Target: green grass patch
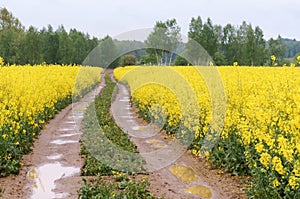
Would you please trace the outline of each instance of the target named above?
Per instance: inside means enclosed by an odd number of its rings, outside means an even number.
[[[92,180],[83,179],[85,185],[80,189],[79,193],[79,197],[82,199],[107,198],[106,199],[112,198],[117,199],[125,199],[123,198],[130,199],[140,198],[147,199],[155,199],[155,197],[151,194],[147,188],[149,184],[145,178],[139,180],[135,180],[133,176],[128,175],[121,172],[114,172],[113,176],[109,178],[101,176],[99,176]]]
[[[81,199],[90,198],[155,198],[147,189],[149,184],[146,179],[137,180],[138,173],[144,172],[144,160],[139,154],[135,145],[129,138],[127,134],[122,131],[116,124],[110,113],[110,107],[116,93],[115,92],[116,84],[106,75],[105,77],[106,85],[102,90],[100,95],[95,98],[95,103],[92,103],[87,109],[83,123],[83,135],[81,139],[82,143],[81,153],[85,158],[84,165],[82,169],[82,176],[94,176],[88,179],[83,178],[84,184],[78,192]]]

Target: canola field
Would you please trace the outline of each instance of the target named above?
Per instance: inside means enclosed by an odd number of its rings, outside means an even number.
[[[0,154],[0,176],[5,176],[11,173],[17,173],[19,168],[22,164],[21,160],[22,155],[30,151],[34,139],[47,121],[54,117],[57,112],[78,98],[84,94],[100,81],[101,68],[93,67],[86,67],[63,65],[38,65],[32,66],[28,65],[22,66],[13,65],[1,66],[0,62]]]
[[[236,66],[210,67],[157,67],[153,66],[149,67],[128,66],[115,69],[114,74],[115,78],[129,86],[133,103],[137,106],[140,115],[149,121],[161,121],[163,127],[169,134],[173,134],[180,139],[186,141],[195,156],[205,155],[213,166],[220,167],[236,175],[244,175],[249,176],[248,196],[252,198],[300,198],[300,67],[258,67]]]

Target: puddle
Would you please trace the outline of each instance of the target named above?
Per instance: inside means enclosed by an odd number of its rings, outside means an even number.
[[[133,116],[127,115],[128,116],[124,115],[126,116],[119,116],[122,118],[135,118]]]
[[[133,126],[132,129],[135,130],[145,130],[147,128],[144,126]]]
[[[79,141],[75,140],[55,140],[49,143],[54,144],[60,145],[72,143],[76,143]]]
[[[55,198],[65,198],[69,196],[71,194],[64,192],[63,193],[59,193],[55,194]]]
[[[85,107],[75,107],[77,108],[73,108],[73,110],[78,111],[82,111],[88,109]]]
[[[76,123],[76,122],[72,120],[73,121],[65,121],[64,124],[71,124],[75,125]]]
[[[173,175],[174,175],[182,181],[187,182],[191,182],[200,180],[199,179],[199,178],[196,174],[192,168],[182,165],[174,164],[176,165],[172,165],[169,169]]]
[[[154,148],[159,149],[166,147],[167,145],[161,142],[161,143],[154,144]]]
[[[58,137],[71,137],[79,134],[77,133],[71,133],[67,134],[63,134]]]
[[[47,159],[51,160],[55,160],[59,159],[64,155],[60,154],[54,154],[56,155],[47,156]]]
[[[76,129],[75,130],[72,126],[72,128],[59,128],[58,131],[75,131]]]
[[[152,140],[147,140],[146,142],[153,145],[154,148],[159,149],[163,148],[163,147],[167,146],[165,143],[159,140],[151,139]]]
[[[125,98],[122,98],[118,101],[123,102],[129,102],[131,100],[127,97],[123,97]]]
[[[80,119],[84,117],[83,115],[77,115],[79,116],[74,116],[74,119]]]
[[[207,187],[200,185],[196,185],[198,186],[194,186],[186,188],[185,191],[187,193],[194,194],[207,199],[211,198],[212,196],[211,190]]]
[[[150,144],[156,144],[162,141],[159,140],[152,139],[150,140],[145,141]]]
[[[28,173],[28,177],[32,183],[33,195],[32,193],[31,199],[52,198],[61,198],[65,197],[70,194],[66,193],[61,193],[57,194],[51,190],[55,190],[55,181],[62,178],[67,177],[69,177],[75,174],[80,172],[80,168],[70,167],[63,167],[59,162],[52,164],[46,164],[37,168],[35,168],[31,169]]]

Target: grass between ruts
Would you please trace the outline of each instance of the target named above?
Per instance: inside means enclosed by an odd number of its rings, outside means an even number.
[[[96,198],[126,198],[130,199],[139,198],[151,199],[155,198],[147,188],[149,184],[146,178],[142,177],[138,173],[144,171],[143,164],[143,159],[139,156],[135,145],[130,140],[127,134],[122,131],[116,124],[110,114],[110,108],[113,97],[116,84],[111,81],[108,74],[105,77],[106,85],[102,90],[101,94],[95,98],[95,103],[90,105],[87,109],[85,117],[83,121],[83,135],[81,140],[83,144],[81,150],[81,152],[85,159],[83,168],[82,169],[82,175],[87,177],[83,177],[84,184],[78,192],[79,194],[79,198],[85,199]],[[123,150],[130,152],[137,155],[124,155]],[[118,150],[112,149],[114,145]],[[125,168],[130,168],[129,173]]]

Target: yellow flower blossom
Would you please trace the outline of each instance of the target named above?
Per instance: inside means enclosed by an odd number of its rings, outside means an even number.
[[[255,145],[255,147],[256,151],[259,153],[261,153],[263,151],[264,147],[264,146],[261,142]]]
[[[280,183],[276,178],[272,183],[274,187],[276,187],[280,185]]]
[[[284,168],[282,164],[282,162],[280,158],[276,156],[272,158],[272,163],[274,170],[278,172],[279,174],[283,175],[285,173]]]
[[[275,61],[276,60],[276,56],[274,55],[273,55],[269,58],[273,61]]]
[[[269,175],[279,174],[280,178],[271,181],[270,186],[276,187],[285,185],[289,183],[292,188],[298,189],[298,177],[300,177],[300,165],[298,161],[300,157],[300,117],[299,113],[300,107],[300,68],[296,67],[224,67],[216,67],[222,79],[226,99],[222,99],[226,104],[223,127],[219,135],[220,140],[225,142],[229,134],[237,134],[239,142],[249,151],[244,154],[250,169],[256,169]],[[211,96],[213,92],[208,90],[208,81],[211,77],[207,71],[210,67],[190,66],[158,67],[154,66],[146,67],[131,66],[114,69],[114,75],[116,79],[127,83],[130,89],[133,101],[143,116],[151,118],[166,118],[164,125],[170,134],[176,134],[175,129],[180,128],[180,132],[194,132],[194,141],[191,146],[191,154],[198,155],[201,148],[201,141],[205,138],[213,138],[207,134],[212,129],[213,117],[212,107],[217,107],[221,103],[212,104],[215,96]],[[189,96],[188,89],[192,90],[195,94],[197,103],[199,108],[189,106],[194,97]],[[277,58],[274,54],[270,59],[275,66]],[[161,107],[165,110],[164,114],[158,109],[151,107]],[[221,147],[217,149],[223,154],[225,149]],[[199,120],[192,120],[195,115]],[[214,152],[209,154],[214,157]],[[291,174],[295,176],[290,178]]]
[[[260,159],[259,159],[262,165],[264,165],[267,169],[269,165],[271,160],[271,157],[268,153],[264,152],[266,153],[262,153]]]
[[[7,134],[3,134],[2,137],[4,139],[5,139],[9,136]]]
[[[27,149],[30,145],[40,126],[55,115],[58,109],[57,105],[62,104],[66,105],[71,102],[71,96],[75,98],[94,85],[98,83],[102,69],[98,67],[86,67],[67,65],[34,65],[36,66],[26,65],[22,66],[16,65],[7,65],[3,66],[4,60],[0,57],[0,127],[1,142],[11,142],[0,146],[0,154],[8,154],[1,158],[1,173],[6,175],[6,169],[12,171],[11,167],[15,167],[16,163],[15,161],[7,161],[17,156],[16,162],[21,158],[17,157],[25,152],[21,150]],[[14,151],[14,155],[6,153],[8,151]],[[10,146],[9,150],[4,146]],[[16,148],[15,152],[12,147]],[[9,164],[14,164],[13,166]]]
[[[290,176],[288,181],[289,185],[293,188],[295,188],[299,186],[299,178],[298,178],[294,176]]]

